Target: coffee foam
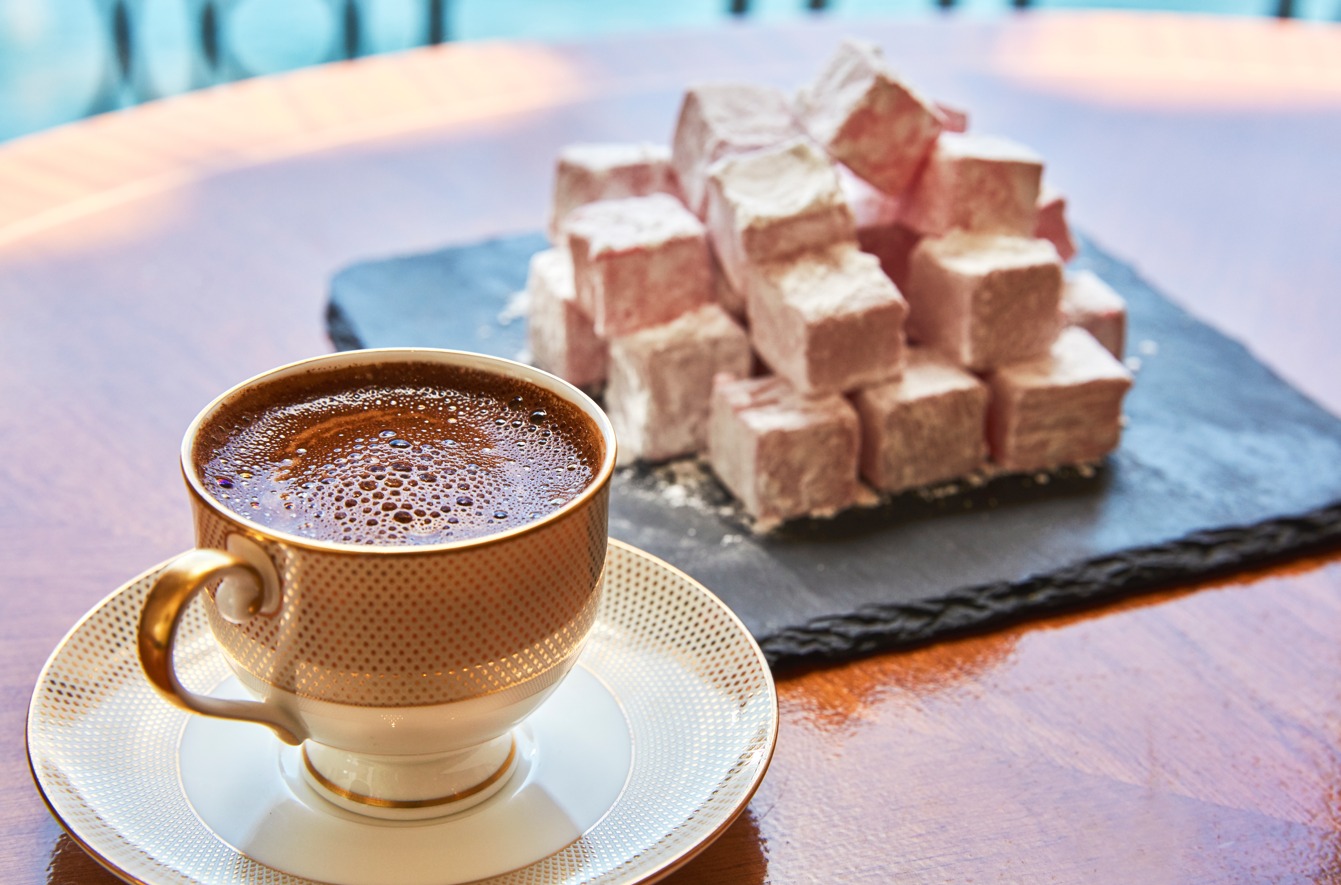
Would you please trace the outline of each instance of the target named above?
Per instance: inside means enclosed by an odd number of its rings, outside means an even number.
[[[220,407],[201,428],[193,453],[197,475],[211,496],[246,519],[286,532],[315,539],[366,545],[435,544],[499,533],[549,515],[588,487],[599,467],[603,445],[590,418],[574,405],[531,383],[464,368],[428,363],[394,363],[380,366],[325,370],[270,382]]]

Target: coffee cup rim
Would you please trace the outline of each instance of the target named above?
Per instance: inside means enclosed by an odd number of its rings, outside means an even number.
[[[281,542],[287,546],[325,552],[364,555],[420,555],[471,548],[512,540],[563,519],[584,507],[608,485],[615,470],[617,439],[609,418],[590,396],[569,382],[553,374],[515,360],[463,350],[421,347],[386,347],[349,350],[305,358],[266,370],[233,385],[210,401],[189,424],[180,447],[180,467],[189,488],[199,501],[225,520],[237,523],[259,536]],[[383,360],[399,362],[441,362],[498,374],[503,373],[533,383],[576,404],[598,428],[603,441],[603,454],[599,468],[579,495],[541,518],[495,533],[430,544],[360,544],[307,537],[254,521],[219,502],[208,490],[195,469],[193,451],[201,426],[222,406],[255,385],[332,364],[367,365]]]

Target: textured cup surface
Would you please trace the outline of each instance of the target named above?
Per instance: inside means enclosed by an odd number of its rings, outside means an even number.
[[[306,700],[363,708],[420,707],[489,697],[491,708],[504,708],[552,688],[571,666],[594,620],[607,542],[607,503],[615,440],[603,413],[579,391],[544,373],[509,361],[448,351],[401,349],[343,353],[295,364],[248,381],[216,400],[196,419],[183,444],[183,469],[190,487],[198,546],[226,550],[238,535],[262,549],[278,577],[279,606],[239,624],[230,622],[212,605],[207,607],[213,632],[245,683]],[[591,481],[581,493],[551,514],[496,534],[427,546],[348,544],[295,536],[248,519],[222,505],[204,489],[191,453],[195,433],[235,392],[304,372],[390,362],[440,361],[520,378],[574,402],[591,422],[602,447]]]

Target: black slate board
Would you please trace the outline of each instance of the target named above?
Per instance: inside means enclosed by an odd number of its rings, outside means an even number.
[[[1042,482],[1032,477],[1002,477],[964,493],[932,500],[913,494],[827,521],[801,521],[762,538],[752,533],[707,471],[697,461],[619,471],[612,491],[611,534],[674,563],[707,585],[735,609],[776,665],[890,648],[1202,576],[1341,542],[1341,423],[1252,358],[1244,347],[1199,322],[1144,283],[1129,267],[1085,241],[1073,266],[1093,269],[1129,301],[1129,349],[1142,361],[1125,409],[1129,422],[1120,448],[1097,472],[1070,471]],[[333,279],[328,314],[329,332],[337,347],[430,346],[472,350],[515,358],[525,351],[525,323],[512,296],[524,286],[529,255],[548,245],[540,235],[527,235],[352,266]]]

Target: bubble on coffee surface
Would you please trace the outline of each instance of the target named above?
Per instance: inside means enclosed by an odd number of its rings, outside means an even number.
[[[590,482],[599,463],[600,444],[588,419],[576,407],[530,383],[454,368],[411,364],[422,377],[396,378],[344,388],[324,381],[308,391],[284,389],[270,392],[271,403],[225,409],[201,431],[195,461],[204,486],[219,502],[249,519],[296,535],[352,544],[435,544],[496,533],[545,517],[578,496]]]

